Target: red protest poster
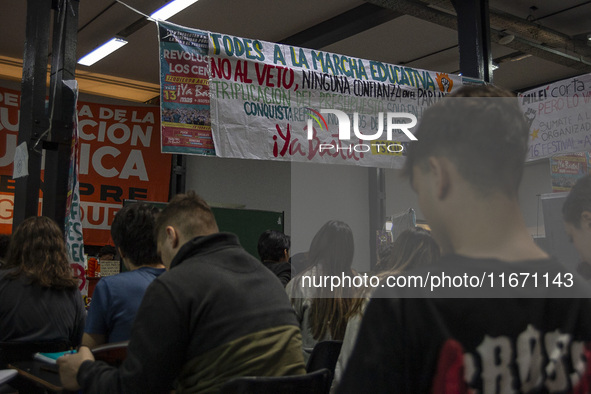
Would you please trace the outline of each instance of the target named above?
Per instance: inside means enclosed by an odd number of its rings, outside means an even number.
[[[13,203],[14,183],[12,180],[13,166],[13,162],[17,141],[19,117],[20,99],[20,93],[15,91],[0,88],[0,233],[5,234],[11,233],[13,212]]]
[[[115,215],[122,205],[123,199],[158,201],[167,202],[168,198],[171,160],[169,155],[160,153],[160,124],[158,107],[147,107],[112,105],[78,102],[78,118],[80,145],[80,168],[79,175],[84,243],[91,245],[103,245],[110,242],[110,226]],[[0,233],[11,233],[14,184],[12,180],[12,164],[18,131],[18,116],[20,93],[6,89],[0,88],[0,169]]]

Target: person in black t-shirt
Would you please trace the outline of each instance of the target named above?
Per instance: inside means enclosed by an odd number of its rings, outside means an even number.
[[[424,111],[415,140],[409,144],[405,172],[418,196],[419,205],[432,230],[432,235],[442,249],[442,259],[431,267],[417,269],[406,274],[407,286],[378,288],[367,307],[356,344],[338,389],[338,393],[432,393],[507,393],[511,392],[542,393],[591,392],[591,292],[581,277],[568,271],[536,246],[523,220],[517,195],[528,147],[529,130],[519,106],[510,93],[492,86],[466,86]]]

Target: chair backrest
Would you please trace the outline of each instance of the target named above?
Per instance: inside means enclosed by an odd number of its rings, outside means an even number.
[[[284,394],[327,394],[330,390],[330,385],[331,373],[325,369],[303,375],[299,375],[275,377],[240,377],[231,379],[224,384],[221,389],[220,394],[275,394],[279,393]]]
[[[103,361],[111,365],[115,366],[119,366],[125,359],[127,355],[127,350],[129,341],[118,342],[110,343],[96,347],[92,351],[95,360]]]
[[[306,368],[308,372],[313,372],[325,368],[331,372],[331,375],[334,375],[335,368],[341,349],[343,342],[335,340],[328,340],[319,342],[315,345],[307,363]]]

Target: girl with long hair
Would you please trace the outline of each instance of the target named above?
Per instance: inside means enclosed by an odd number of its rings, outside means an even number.
[[[420,227],[416,227],[402,231],[390,248],[390,254],[389,258],[377,264],[373,273],[381,279],[388,276],[398,275],[412,268],[433,264],[440,256],[440,248],[432,237],[429,231]]]
[[[385,284],[388,277],[400,275],[412,269],[420,267],[432,265],[440,258],[440,248],[432,237],[429,231],[419,227],[414,228],[403,231],[390,246],[389,251],[389,256],[377,264],[372,274],[380,279],[380,283],[379,287]],[[362,294],[365,298],[361,308],[362,312],[352,318],[347,325],[340,354],[335,368],[335,372],[333,382],[333,390],[338,384],[354,347],[362,320],[363,312],[372,293],[376,288],[369,287],[362,290]]]
[[[14,231],[5,263],[0,268],[0,342],[17,343],[60,343],[66,346],[77,346],[81,342],[85,319],[85,311],[77,280],[73,275],[68,259],[63,232],[54,221],[46,217],[30,217],[22,222]]]
[[[316,343],[323,340],[343,340],[348,320],[360,312],[363,299],[355,298],[350,287],[344,286],[331,287],[329,282],[325,285],[323,279],[327,277],[339,277],[344,281],[353,280],[356,274],[351,268],[354,252],[354,245],[353,234],[350,227],[342,221],[332,220],[325,223],[312,240],[308,255],[310,265],[287,285],[286,290],[290,297],[301,327],[303,340],[304,355],[307,360],[311,351]],[[322,286],[317,285],[322,281]]]

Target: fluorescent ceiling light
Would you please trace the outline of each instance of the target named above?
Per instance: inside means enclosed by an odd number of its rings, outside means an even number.
[[[161,20],[164,21],[191,5],[199,0],[173,0],[150,15],[150,18],[157,20]]]
[[[86,66],[90,66],[103,58],[107,56],[128,43],[127,41],[119,38],[114,38],[110,40],[86,55],[79,60],[78,63]]]
[[[511,61],[519,61],[532,56],[531,54],[523,54],[521,55],[511,59]]]

